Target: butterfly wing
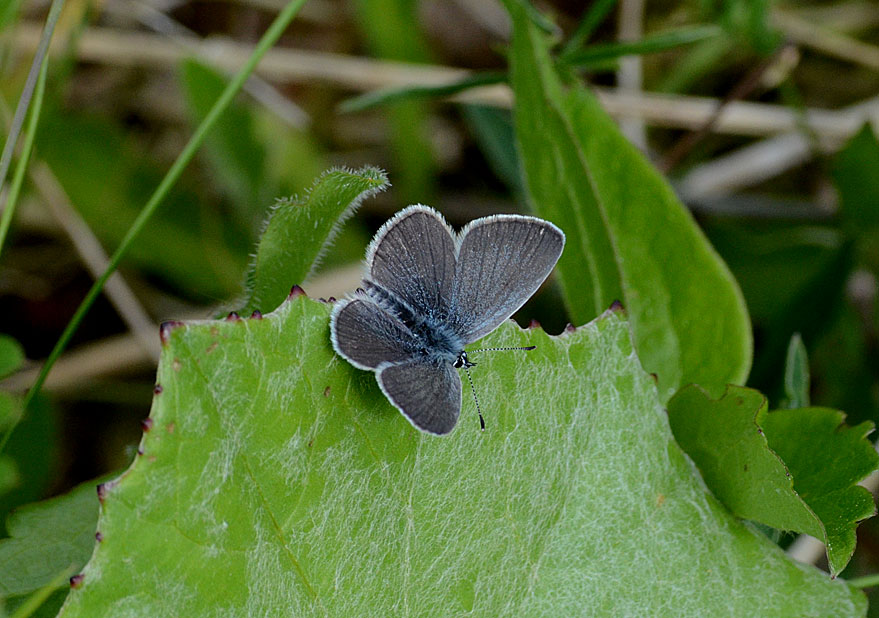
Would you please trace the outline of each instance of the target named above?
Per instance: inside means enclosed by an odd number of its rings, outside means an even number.
[[[354,298],[337,302],[332,313],[330,323],[332,343],[334,350],[358,368],[374,370],[383,363],[399,363],[411,359],[417,348],[415,339],[407,327],[396,317],[386,311],[365,295],[358,294]]]
[[[444,320],[449,317],[453,282],[455,277],[455,239],[451,229],[441,216],[434,209],[418,205],[404,209],[380,228],[367,251],[368,278],[401,299],[418,315]]]
[[[473,221],[461,232],[454,289],[454,329],[466,343],[476,341],[492,331],[508,318],[530,298],[551,272],[560,256],[565,242],[564,233],[553,224],[538,218],[516,215],[497,215]]]
[[[416,428],[432,434],[441,435],[451,432],[457,422],[461,408],[461,380],[456,370],[448,363],[428,363],[418,360],[411,360],[400,364],[387,366],[378,370],[377,377],[381,389],[394,406],[398,408]]]

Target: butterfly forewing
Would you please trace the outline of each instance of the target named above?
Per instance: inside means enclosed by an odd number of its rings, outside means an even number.
[[[460,414],[461,404],[461,381],[457,372],[450,363],[428,363],[418,360],[412,360],[405,363],[385,367],[376,372],[380,386],[387,397],[410,421],[417,428],[427,432],[440,435],[449,433],[454,427]]]
[[[455,273],[455,242],[450,228],[438,213],[429,208],[416,206],[408,208],[390,220],[381,228],[367,251],[368,278],[394,294],[406,303],[418,314],[443,319],[448,318]]]
[[[341,301],[335,307],[331,317],[331,334],[333,347],[341,355],[361,369],[376,369],[380,364],[402,362],[411,359],[418,347],[411,333],[404,324],[367,298],[355,297],[354,299]]]
[[[454,290],[455,308],[454,315],[455,331],[468,343],[479,339],[495,329],[525,303],[549,275],[560,256],[565,243],[565,236],[555,225],[537,218],[514,215],[500,215],[476,220],[462,231]]]

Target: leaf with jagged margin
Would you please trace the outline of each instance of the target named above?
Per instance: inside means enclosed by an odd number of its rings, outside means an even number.
[[[684,384],[697,383],[718,391],[728,383],[743,383],[751,366],[752,342],[748,314],[737,283],[664,179],[622,134],[591,93],[578,84],[564,85],[550,58],[546,37],[525,17],[517,6],[506,0],[514,25],[511,59],[511,83],[515,96],[514,120],[528,193],[535,212],[560,226],[568,236],[565,251],[558,264],[557,273],[573,323],[582,323],[594,317],[616,300],[622,301],[631,318],[636,346],[646,369],[657,374],[663,400]]]
[[[735,518],[706,491],[671,436],[652,378],[640,367],[624,316],[610,312],[588,325],[556,337],[506,323],[476,346],[538,346],[530,353],[472,355],[479,364],[472,372],[488,427],[480,433],[472,399],[465,397],[461,421],[452,435],[440,438],[418,433],[382,395],[371,372],[359,371],[333,353],[329,338],[330,306],[297,296],[264,318],[198,322],[166,327],[156,395],[137,459],[122,477],[102,488],[101,541],[60,616],[432,616],[731,615],[798,616],[863,615],[867,608],[863,594],[809,566],[792,563],[777,546]]]
[[[255,310],[268,313],[279,306],[290,292],[292,286],[303,283],[333,240],[342,224],[354,211],[365,198],[383,190],[389,185],[386,174],[378,168],[366,167],[359,170],[333,169],[323,174],[305,196],[278,201],[270,215],[247,276],[249,298],[241,311],[245,316]]]
[[[696,464],[709,488],[736,515],[780,529],[806,533],[825,542],[831,573],[836,576],[845,566],[855,550],[857,522],[876,514],[870,491],[855,484],[879,467],[879,455],[865,438],[874,427],[870,421],[852,427],[844,426],[844,413],[824,408],[805,408],[767,412],[767,401],[763,395],[752,389],[730,386],[722,398],[715,400],[697,386],[688,386],[677,393],[668,403],[669,422],[677,442]]]
[[[97,483],[92,481],[81,484],[67,494],[21,507],[10,515],[6,523],[10,537],[0,540],[0,596],[7,597],[32,593],[50,583],[60,573],[72,567],[77,571],[86,564],[95,546],[95,535],[98,513],[98,502],[95,490]]]

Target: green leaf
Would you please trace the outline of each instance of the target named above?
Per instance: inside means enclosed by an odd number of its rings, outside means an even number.
[[[266,151],[255,135],[255,120],[250,110],[242,104],[231,103],[206,139],[204,152],[213,171],[211,178],[230,193],[233,199],[241,228],[250,229],[255,237],[266,206],[276,194],[276,188],[269,185],[266,176]],[[188,59],[181,62],[180,77],[187,103],[196,127],[201,123],[226,86],[228,81],[224,76],[206,65],[193,59]]]
[[[868,122],[861,129],[838,154],[834,163],[833,174],[836,185],[840,193],[842,217],[845,227],[853,233],[879,225],[879,177],[874,173],[879,167],[879,141]]]
[[[68,592],[70,577],[77,571],[73,567],[69,567],[58,573],[54,579],[40,589],[25,597],[14,598],[8,601],[11,609],[16,609],[10,618],[26,618],[31,616],[44,617],[51,617],[56,616]]]
[[[844,307],[845,283],[852,268],[852,246],[839,230],[814,225],[792,224],[788,222],[736,222],[711,221],[707,227],[711,241],[730,266],[744,293],[750,314],[761,342],[749,378],[749,385],[765,393],[774,401],[784,396],[782,369],[791,337],[798,331],[812,350],[821,335],[835,322],[840,309]],[[837,401],[836,406],[853,413],[854,407],[841,405],[841,400],[821,398],[825,401]]]
[[[45,397],[37,397],[33,401],[11,437],[0,461],[0,482],[3,486],[0,497],[0,536],[8,533],[5,527],[5,521],[10,511],[25,504],[31,503],[45,496],[53,479],[52,475],[57,467],[56,456],[58,452],[58,429],[54,411]],[[16,401],[16,407],[20,406],[22,402]]]
[[[626,41],[592,45],[585,49],[574,52],[562,56],[562,61],[569,66],[583,66],[598,63],[628,55],[643,55],[656,53],[703,41],[720,37],[724,33],[717,25],[702,25],[683,28],[657,33],[636,41]]]
[[[499,179],[503,181],[516,196],[524,196],[519,157],[515,147],[515,136],[509,111],[481,105],[461,105],[462,116],[485,157],[487,162]]]
[[[846,566],[855,548],[855,529],[858,522],[875,514],[873,499],[868,490],[855,484],[879,466],[879,456],[865,438],[874,427],[870,421],[851,427],[843,426],[844,413],[824,408],[807,408],[767,412],[767,401],[758,391],[731,385],[721,399],[714,400],[698,386],[689,386],[678,392],[668,403],[669,423],[677,441],[697,465],[708,487],[734,514],[783,530],[792,530],[818,538],[826,544],[831,574],[836,575]]]
[[[0,595],[7,596],[27,594],[40,589],[52,582],[58,574],[72,567],[75,573],[85,565],[95,546],[95,533],[98,514],[98,501],[95,491],[96,482],[92,481],[82,484],[67,494],[37,503],[26,505],[8,517],[6,524],[10,537],[0,540]]]
[[[879,180],[875,171],[879,168],[879,142],[870,125],[866,124],[848,143],[843,150],[839,152],[833,166],[833,178],[840,197],[840,220],[843,228],[851,237],[857,241],[859,257],[864,264],[874,272],[879,272],[879,191]]]
[[[809,406],[810,398],[810,382],[809,365],[807,352],[799,333],[795,333],[791,339],[788,349],[785,367],[784,383],[787,402],[786,408],[801,408]]]
[[[156,395],[139,457],[121,478],[105,486],[99,528],[103,539],[83,573],[82,586],[72,591],[60,616],[177,615],[391,616],[395,615],[582,616],[584,607],[596,615],[652,615],[660,608],[673,608],[676,616],[733,615],[864,615],[864,595],[812,568],[794,563],[763,536],[733,518],[705,489],[672,439],[651,377],[640,367],[624,317],[611,311],[589,325],[557,337],[506,323],[477,346],[537,345],[533,352],[475,355],[480,365],[472,372],[489,427],[480,433],[473,403],[466,396],[461,422],[453,434],[443,439],[418,433],[383,397],[371,372],[359,371],[331,351],[328,323],[331,306],[299,296],[260,319],[209,321],[166,327]]]
[[[592,94],[577,84],[564,87],[551,61],[545,38],[510,4],[514,25],[511,83],[516,97],[514,113],[518,144],[532,206],[539,215],[556,223],[567,233],[567,244],[557,269],[569,312],[575,324],[590,320],[615,300],[621,300],[629,313],[639,354],[646,369],[657,374],[663,400],[683,384],[698,383],[719,391],[726,383],[743,383],[751,363],[752,343],[748,314],[737,284],[666,181],[623,136]]]
[[[303,283],[335,237],[342,222],[351,215],[363,199],[385,189],[389,184],[384,172],[376,168],[366,167],[356,171],[341,169],[331,170],[320,177],[304,197],[278,201],[272,211],[259,243],[255,257],[248,274],[249,299],[241,311],[245,315],[255,310],[266,312],[274,310],[288,295],[293,285]]]
[[[16,339],[7,335],[0,334],[0,378],[6,377],[20,368],[24,361],[25,357],[23,349]]]
[[[17,464],[13,458],[5,454],[0,456],[0,495],[4,495],[19,485],[21,481],[21,476],[19,472]]]
[[[839,411],[825,408],[813,407],[793,410],[778,410],[770,413],[762,422],[771,449],[785,462],[794,480],[794,488],[820,519],[826,528],[825,540],[831,573],[838,574],[850,560],[856,545],[856,523],[875,515],[876,509],[872,495],[866,488],[856,485],[879,466],[879,455],[866,438],[875,428],[870,420],[851,427],[844,424],[845,414]]]

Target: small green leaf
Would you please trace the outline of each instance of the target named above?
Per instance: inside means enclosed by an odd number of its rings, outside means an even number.
[[[6,377],[20,368],[24,361],[25,356],[23,349],[16,339],[7,335],[0,334],[0,378]]]
[[[879,456],[865,438],[874,426],[869,421],[852,428],[843,425],[844,413],[822,408],[808,408],[767,412],[767,401],[758,391],[731,385],[721,399],[714,400],[698,386],[688,386],[677,393],[668,403],[669,423],[677,441],[697,465],[708,487],[735,515],[781,529],[806,533],[825,542],[831,571],[834,576],[846,566],[854,550],[856,523],[873,515],[875,510],[870,492],[855,484],[879,466]]]
[[[562,57],[562,61],[569,66],[586,66],[629,55],[644,55],[660,52],[722,36],[723,32],[717,25],[699,25],[657,33],[636,41],[627,41],[592,45],[585,49],[567,54]]]
[[[366,167],[357,171],[341,169],[331,170],[320,177],[304,197],[279,201],[272,211],[259,243],[255,257],[248,274],[249,299],[241,311],[245,315],[257,310],[267,313],[275,309],[288,295],[293,285],[303,283],[338,232],[341,223],[353,213],[363,199],[385,189],[389,184],[384,172],[376,168]]]
[[[844,424],[845,414],[836,410],[814,407],[809,408],[773,411],[760,420],[770,447],[785,463],[793,478],[794,489],[811,508],[825,527],[825,541],[831,573],[836,576],[846,566],[856,548],[856,523],[877,514],[873,498],[867,489],[856,484],[879,467],[879,456],[866,437],[874,430],[874,424],[868,420],[850,428]]]
[[[481,354],[472,373],[488,428],[480,433],[473,402],[466,396],[459,426],[448,438],[419,434],[384,398],[372,373],[356,369],[332,352],[328,324],[331,306],[298,296],[262,318],[188,323],[166,331],[150,425],[141,443],[141,454],[121,478],[105,486],[99,528],[103,539],[83,571],[82,587],[72,591],[60,616],[161,615],[410,616],[580,616],[642,616],[673,607],[674,616],[737,615],[864,615],[865,596],[816,569],[791,562],[773,543],[736,519],[706,492],[671,436],[652,378],[641,369],[625,318],[611,311],[592,323],[557,337],[506,323],[476,346],[538,346],[531,353]]]
[[[8,517],[6,525],[10,538],[0,540],[0,595],[7,596],[27,594],[38,590],[51,583],[58,574],[72,567],[75,572],[85,565],[94,548],[98,508],[98,500],[95,491],[96,482],[85,482],[65,495],[22,507]]]
[[[556,271],[574,324],[590,320],[616,300],[622,301],[631,318],[636,345],[646,370],[657,374],[663,400],[685,383],[698,383],[718,391],[728,383],[742,383],[748,375],[752,351],[751,329],[746,308],[737,283],[665,180],[623,135],[592,94],[576,83],[565,87],[550,58],[545,37],[509,2],[514,25],[510,80],[515,94],[514,114],[518,144],[531,204],[538,214],[562,227],[568,240]]]
[[[795,333],[792,337],[789,346],[785,365],[784,384],[787,403],[786,408],[803,408],[809,406],[810,398],[810,378],[808,357],[807,352],[799,333]]]

